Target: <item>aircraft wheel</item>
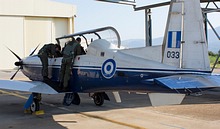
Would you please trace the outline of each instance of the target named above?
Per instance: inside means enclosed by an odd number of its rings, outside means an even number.
[[[94,103],[98,106],[100,106],[104,104],[104,95],[103,97],[102,93],[96,93],[93,95]]]
[[[79,105],[80,103],[80,98],[78,94],[79,93],[74,93],[74,99],[72,100],[72,104]]]
[[[68,106],[70,106],[74,98],[74,93],[66,93],[63,100],[63,105]]]
[[[40,110],[40,104],[38,100],[36,99],[34,99],[34,100],[30,107],[30,110],[32,113]]]

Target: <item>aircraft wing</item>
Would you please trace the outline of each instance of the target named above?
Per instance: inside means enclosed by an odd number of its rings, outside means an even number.
[[[0,89],[14,90],[19,91],[32,92],[36,93],[51,94],[57,94],[58,92],[56,91],[48,85],[42,82],[38,81],[24,81],[8,80],[0,80]]]
[[[170,88],[171,89],[179,90],[182,89],[204,89],[211,88],[220,87],[220,76],[218,75],[173,75],[175,76],[171,76],[158,78],[155,79],[155,82],[159,84]]]

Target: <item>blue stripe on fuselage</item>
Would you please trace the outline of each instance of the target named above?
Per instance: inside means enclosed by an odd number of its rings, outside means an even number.
[[[116,70],[115,74],[111,79],[107,79],[102,76],[101,71],[101,67],[97,66],[74,66],[72,71],[72,75],[69,83],[73,92],[95,92],[99,91],[118,90],[127,90],[140,91],[159,90],[159,89],[163,90],[167,90],[167,88],[163,88],[152,82],[147,83],[147,80],[155,78],[168,76],[180,74],[204,74],[211,73],[208,71],[184,70],[178,70],[156,69],[134,68],[128,68],[118,67]],[[22,71],[24,71],[27,76],[32,80],[37,80],[42,79],[41,74],[41,67],[34,65],[25,65]],[[59,76],[60,66],[52,66],[52,81],[57,81],[59,80]]]
[[[149,69],[145,68],[133,68],[121,67],[117,67],[116,70],[119,71],[129,71],[127,72],[136,71],[143,72],[143,71],[147,72],[151,71],[149,72],[169,72],[167,73],[174,72],[178,72],[183,73],[181,72],[185,73],[187,72],[188,73],[211,73],[211,71],[205,71],[197,70],[181,69],[155,69],[147,68]],[[94,69],[101,70],[101,66],[74,66],[73,69],[92,69],[90,70]],[[43,66],[41,65],[31,65],[33,64],[29,65],[31,64],[27,65],[27,64],[23,66],[31,68],[37,67],[41,68]],[[47,67],[51,68],[50,67],[58,69],[60,69],[60,65],[51,65]]]

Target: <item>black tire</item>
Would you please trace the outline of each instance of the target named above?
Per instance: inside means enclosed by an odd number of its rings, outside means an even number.
[[[66,93],[63,100],[63,105],[68,106],[70,106],[74,98],[74,93]]]
[[[34,99],[34,100],[30,107],[30,110],[32,113],[40,110],[40,104],[38,100],[36,99]]]
[[[102,93],[96,93],[93,95],[94,103],[98,106],[102,106],[104,103],[104,97]]]
[[[79,93],[74,93],[74,98],[72,102],[72,104],[77,105],[81,104],[80,103],[80,98],[78,94]]]

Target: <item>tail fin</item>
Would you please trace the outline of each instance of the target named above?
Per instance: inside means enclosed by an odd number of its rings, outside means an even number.
[[[164,38],[163,45],[163,57],[162,62],[169,65],[179,68],[194,69],[206,70],[210,70],[209,60],[208,55],[208,49],[205,34],[204,24],[200,5],[200,0],[172,0],[171,3],[167,22],[167,26]]]

